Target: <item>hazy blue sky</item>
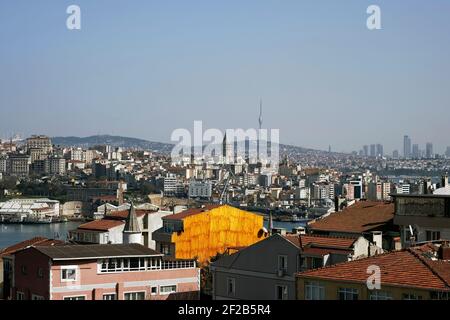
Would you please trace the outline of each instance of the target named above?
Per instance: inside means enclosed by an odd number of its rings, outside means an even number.
[[[402,150],[403,134],[409,134],[415,143],[434,142],[436,151],[443,152],[445,146],[450,145],[450,1],[310,0],[170,1],[58,0],[48,1],[0,0],[0,137],[16,132],[27,134],[70,135],[115,134],[168,142],[174,128],[193,128],[193,120],[203,120],[206,127],[222,128],[257,127],[260,96],[264,104],[264,127],[280,128],[281,142],[308,147],[327,149],[330,144],[335,151],[359,150],[363,144],[383,143],[389,153],[395,148]],[[77,3],[82,9],[82,31],[66,30],[66,7]],[[366,28],[366,10],[369,4],[378,4],[382,11],[382,30],[370,31]]]

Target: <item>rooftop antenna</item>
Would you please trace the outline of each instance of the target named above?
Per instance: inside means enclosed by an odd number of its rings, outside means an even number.
[[[259,129],[258,136],[259,136],[257,140],[257,162],[260,162],[260,138],[262,126],[263,121],[262,108],[262,98],[260,98],[260,111],[258,121],[259,125]]]
[[[260,112],[258,120],[259,124],[259,128],[261,131],[263,121],[262,108],[262,99],[260,99]]]

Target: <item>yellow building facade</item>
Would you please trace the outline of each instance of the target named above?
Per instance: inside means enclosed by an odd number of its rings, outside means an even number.
[[[268,236],[263,227],[264,220],[262,216],[227,205],[221,205],[201,212],[183,217],[183,230],[181,231],[172,233],[171,241],[174,245],[175,254],[175,258],[182,259],[188,259],[197,258],[201,264],[208,262],[210,258],[220,253],[224,253],[229,247],[243,247],[251,245],[263,239]]]
[[[308,295],[308,291],[313,291],[317,292],[323,290],[322,296],[319,298],[322,300],[338,300],[342,299],[343,293],[352,290],[356,295],[358,300],[379,300],[383,299],[396,300],[424,300],[437,299],[442,292],[431,290],[426,290],[415,287],[407,287],[388,285],[382,285],[380,290],[370,290],[365,283],[361,283],[346,281],[334,281],[321,279],[307,278],[309,279],[297,278],[297,300],[308,300],[312,298]],[[313,286],[315,289],[309,289],[308,286]],[[319,297],[318,296],[314,296],[315,300]]]

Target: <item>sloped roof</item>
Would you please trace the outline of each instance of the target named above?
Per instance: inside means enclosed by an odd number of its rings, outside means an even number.
[[[100,219],[102,220],[96,220],[82,224],[77,229],[87,230],[106,231],[110,230],[112,228],[125,224],[125,222],[121,220]]]
[[[20,242],[8,247],[1,250],[0,251],[0,257],[7,255],[12,254],[18,251],[34,245],[46,246],[61,245],[65,243],[61,240],[49,239],[45,237],[35,237],[30,239]]]
[[[35,249],[54,260],[74,260],[93,259],[115,257],[138,257],[161,256],[163,254],[139,244],[96,244],[94,245],[68,245],[56,247],[46,247],[36,246]]]
[[[129,210],[122,210],[120,211],[113,211],[106,215],[105,218],[110,219],[108,218],[114,219],[114,218],[126,220],[129,214]],[[135,209],[136,216],[139,217],[143,216],[143,215],[155,212],[157,212],[153,210],[149,210]]]
[[[287,235],[283,236],[283,237],[297,246],[297,247],[302,248],[308,246],[327,247],[331,248],[335,248],[350,249],[354,243],[358,239],[352,238],[338,237],[315,235],[299,234],[301,235]]]
[[[379,229],[392,222],[394,215],[394,204],[374,201],[360,201],[355,204],[339,212],[333,213],[322,219],[308,223],[308,227],[312,230],[329,231],[351,233],[360,233]]]
[[[309,278],[349,282],[355,282],[366,283],[368,275],[367,270],[369,266],[375,265],[381,268],[381,284],[388,285],[450,291],[450,262],[446,261],[439,261],[425,260],[413,249],[406,249],[404,250],[391,252],[357,260],[341,263],[327,267],[301,272],[296,275],[300,278]]]
[[[166,215],[168,216],[163,217],[163,219],[168,220],[181,220],[187,217],[205,212],[206,212],[219,207],[223,205],[218,204],[214,204],[212,205],[207,205],[202,208],[194,208],[188,209],[179,213],[171,215]]]

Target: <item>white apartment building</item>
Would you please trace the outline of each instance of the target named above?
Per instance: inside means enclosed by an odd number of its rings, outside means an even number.
[[[189,185],[189,197],[192,198],[210,198],[212,194],[212,185],[211,181],[191,181]]]

